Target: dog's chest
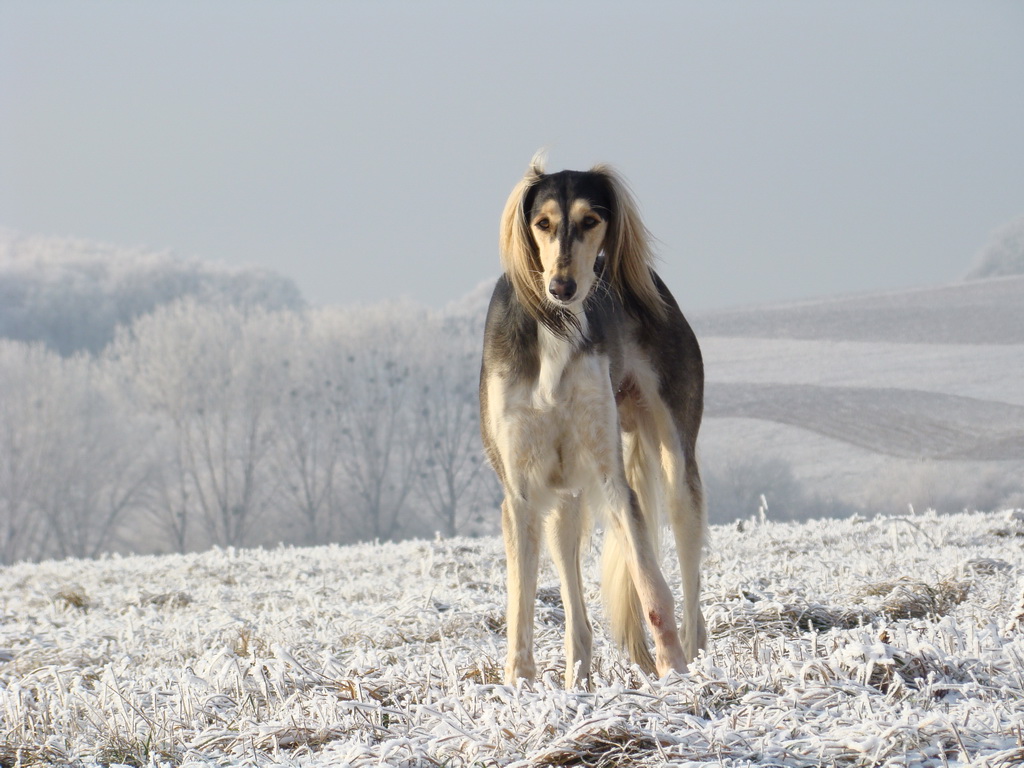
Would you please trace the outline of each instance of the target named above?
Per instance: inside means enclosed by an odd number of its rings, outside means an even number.
[[[539,370],[537,379],[532,389],[532,404],[535,409],[543,411],[557,407],[561,398],[562,402],[583,382],[584,377],[575,371],[576,365],[567,377],[567,370],[572,362],[576,362],[579,355],[573,343],[557,337],[542,325],[538,332],[538,344]]]
[[[586,473],[596,454],[608,453],[608,435],[615,431],[615,402],[609,375],[609,362],[606,356],[588,351],[581,351],[574,345],[541,330],[538,341],[539,364],[536,380],[521,383],[505,391],[502,415],[493,424],[512,474],[531,485],[552,490],[572,490],[580,488],[587,482]]]

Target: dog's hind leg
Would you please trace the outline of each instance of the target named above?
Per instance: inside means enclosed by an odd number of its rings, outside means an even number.
[[[623,480],[608,478],[605,482],[605,493],[609,506],[609,530],[607,535],[618,538],[618,547],[624,558],[643,613],[653,637],[655,646],[655,665],[657,673],[662,676],[673,670],[686,672],[686,660],[677,632],[674,614],[674,598],[660,568],[646,520],[640,508],[636,495]],[[612,589],[623,589],[626,585],[612,585]]]
[[[547,517],[546,526],[548,546],[560,577],[561,594],[566,620],[565,653],[566,658],[565,683],[567,688],[577,685],[590,687],[590,672],[592,656],[592,628],[587,615],[583,592],[583,583],[580,565],[580,551],[585,525],[582,506],[578,496],[563,496],[555,510]]]
[[[535,512],[524,498],[512,500],[507,495],[502,504],[502,520],[507,562],[507,657],[505,669],[505,682],[513,686],[519,679],[533,681],[536,670],[533,652],[534,609],[536,596],[540,540],[539,524]]]
[[[627,651],[631,659],[649,675],[657,670],[649,650],[643,609],[628,569],[620,538],[610,534],[606,537],[602,561],[602,589],[605,607],[616,642]],[[646,529],[654,551],[658,556],[659,494],[662,475],[657,447],[652,448],[642,431],[634,428],[623,432],[623,455],[627,480],[636,495],[647,522]],[[643,412],[629,412],[629,421],[642,420]]]
[[[701,582],[700,567],[706,527],[706,517],[702,485],[697,461],[692,451],[684,453],[673,434],[663,442],[663,463],[666,477],[668,513],[680,563],[684,600],[681,642],[688,662],[693,660],[698,651],[706,647],[706,628],[700,605]]]

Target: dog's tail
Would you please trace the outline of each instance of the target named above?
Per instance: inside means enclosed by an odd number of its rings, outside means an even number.
[[[645,673],[656,674],[656,665],[648,644],[645,615],[628,566],[628,559],[622,534],[612,526],[606,531],[602,559],[602,595],[613,639]],[[624,452],[627,480],[636,493],[646,523],[644,529],[656,554],[659,548],[660,521],[657,514],[660,507],[658,503],[659,478],[653,474],[661,468],[657,453],[651,454],[652,446],[647,445],[635,432],[624,437]]]
[[[613,639],[646,674],[656,674],[656,665],[648,645],[647,635],[644,626],[643,612],[637,592],[628,569],[626,557],[620,537],[612,530],[607,530],[602,558],[602,595]]]

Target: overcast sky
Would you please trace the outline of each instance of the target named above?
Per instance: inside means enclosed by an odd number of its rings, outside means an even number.
[[[0,0],[0,225],[28,234],[65,235],[275,269],[293,278],[314,304],[351,304],[406,297],[437,307],[457,299],[498,272],[497,225],[504,200],[536,149],[548,146],[551,170],[610,162],[628,178],[659,244],[660,270],[685,308],[697,310],[944,283],[960,278],[992,229],[1024,212],[1024,2],[576,2],[328,2],[61,2]]]

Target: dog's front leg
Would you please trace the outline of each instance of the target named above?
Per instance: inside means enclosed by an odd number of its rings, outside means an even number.
[[[537,515],[524,498],[516,498],[508,493],[502,505],[502,520],[507,562],[507,592],[508,598],[506,618],[507,632],[507,657],[505,669],[505,682],[513,686],[519,678],[532,682],[536,672],[533,651],[534,607],[536,598],[540,537]]]
[[[566,620],[565,653],[566,658],[565,681],[566,689],[577,684],[590,689],[590,672],[592,657],[593,632],[586,610],[580,560],[581,541],[584,528],[584,520],[579,495],[564,495],[546,521],[547,542],[560,577],[562,602]]]

